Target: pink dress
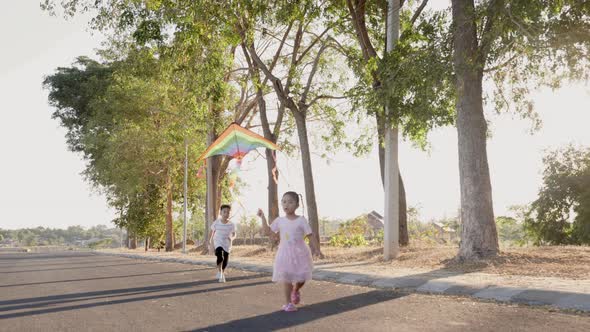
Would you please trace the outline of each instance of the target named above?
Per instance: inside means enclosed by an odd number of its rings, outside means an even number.
[[[301,282],[313,279],[312,278],[313,263],[311,251],[304,239],[305,235],[311,234],[312,230],[307,221],[304,217],[300,216],[294,220],[290,220],[285,217],[279,217],[269,226],[274,233],[280,232],[280,240],[273,267],[273,271],[272,282]]]

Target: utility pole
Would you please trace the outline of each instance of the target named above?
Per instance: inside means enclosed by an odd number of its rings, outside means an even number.
[[[385,132],[384,143],[385,147],[384,186],[385,197],[384,208],[384,259],[387,260],[397,257],[399,250],[399,177],[398,154],[398,127],[392,128],[391,110],[386,105],[385,112]],[[400,0],[388,0],[386,43],[386,52],[391,52],[395,44],[399,38],[400,16]]]

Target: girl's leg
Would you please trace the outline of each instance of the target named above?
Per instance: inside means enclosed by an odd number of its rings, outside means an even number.
[[[304,282],[298,282],[294,284],[290,298],[292,303],[295,304],[299,304],[301,300],[301,297],[299,291],[303,286],[306,283]]]
[[[217,267],[220,273],[222,271],[223,253],[222,255],[223,249],[222,247],[217,247],[215,250],[215,254],[217,258]]]
[[[293,290],[293,284],[288,282],[285,282],[284,285],[284,293],[287,305],[289,303],[291,303],[291,293]]]
[[[304,286],[305,282],[298,282],[297,284],[296,282],[293,290],[295,292],[299,291],[303,286]]]
[[[225,270],[227,266],[229,257],[229,253],[223,250],[223,258],[222,271],[226,271]]]

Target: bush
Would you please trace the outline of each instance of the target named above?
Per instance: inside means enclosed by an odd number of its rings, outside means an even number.
[[[94,242],[88,244],[88,247],[92,249],[107,248],[111,247],[111,245],[113,241],[113,239],[109,238],[105,238],[107,239],[104,239]]]
[[[499,239],[501,243],[509,245],[515,244],[521,246],[527,243],[527,237],[525,229],[524,224],[519,222],[515,219],[511,217],[500,216],[496,218],[496,223],[498,234]]]
[[[543,159],[545,167],[543,174],[543,185],[536,200],[532,203],[525,219],[525,230],[533,237],[535,245],[550,244],[554,245],[571,244],[578,245],[590,243],[590,148],[577,148],[573,146],[566,147],[549,153]]]
[[[340,247],[344,247],[361,246],[368,245],[364,235],[368,233],[368,227],[365,216],[359,216],[359,217],[349,220],[340,224],[338,230],[337,234],[330,238],[330,245]]]
[[[330,239],[330,245],[338,247],[345,247],[362,246],[367,245],[367,242],[363,235],[358,234],[351,237],[345,237],[347,236],[337,234],[337,235],[332,236]]]

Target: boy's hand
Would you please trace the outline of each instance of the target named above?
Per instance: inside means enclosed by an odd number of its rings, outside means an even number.
[[[257,212],[257,216],[261,218],[264,217],[264,211],[263,213],[262,209],[259,208]]]

